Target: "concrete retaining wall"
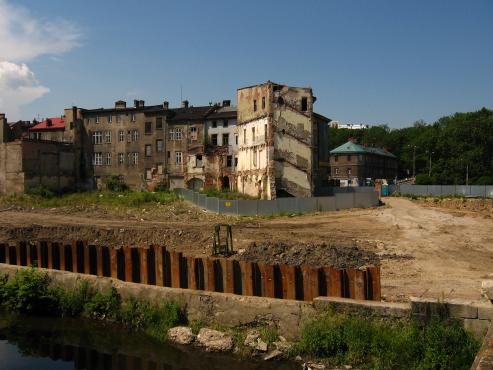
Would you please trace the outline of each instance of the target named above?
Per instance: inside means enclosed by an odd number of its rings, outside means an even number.
[[[359,208],[365,208],[374,207],[379,205],[378,195],[373,188],[366,187],[364,188],[353,188],[358,190],[349,191],[345,190],[334,190],[334,195],[323,197],[291,198],[280,198],[272,200],[229,200],[206,196],[187,189],[176,189],[177,194],[184,199],[208,211],[220,214],[225,214],[245,216],[267,216],[280,214],[305,213],[321,211],[332,211],[340,209]]]

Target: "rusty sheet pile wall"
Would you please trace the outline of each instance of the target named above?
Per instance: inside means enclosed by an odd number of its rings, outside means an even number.
[[[86,242],[76,241],[70,243],[36,242],[19,241],[13,245],[6,243],[0,244],[0,263],[23,266],[30,266],[109,277],[129,282],[177,288],[229,293],[241,295],[310,301],[319,296],[328,296],[381,301],[380,267],[368,267],[364,269],[338,269],[331,267],[317,268],[310,266],[271,265],[246,261],[239,261],[229,258],[183,256],[181,252],[169,251],[164,247],[156,245],[148,247],[133,247],[127,246],[118,248],[90,245]]]

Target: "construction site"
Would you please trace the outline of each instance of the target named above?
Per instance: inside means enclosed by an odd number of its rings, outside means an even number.
[[[232,224],[232,238],[233,260],[297,266],[305,264],[316,267],[330,266],[342,269],[363,269],[369,266],[380,266],[381,282],[381,300],[389,302],[407,302],[412,297],[446,299],[482,300],[481,282],[490,277],[493,260],[493,239],[490,232],[493,226],[491,199],[415,200],[397,197],[384,198],[382,206],[369,209],[356,209],[306,214],[263,217],[243,217],[219,215],[207,212],[182,200],[124,210],[116,210],[94,205],[70,207],[38,208],[24,206],[10,202],[3,204],[0,214],[0,238],[3,242],[34,241],[65,242],[80,239],[89,245],[119,248],[125,246],[147,247],[153,245],[164,246],[168,251],[181,252],[184,256],[205,257],[211,256],[215,224]]]

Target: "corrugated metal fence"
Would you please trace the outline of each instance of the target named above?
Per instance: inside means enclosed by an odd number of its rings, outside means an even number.
[[[366,187],[364,188],[354,188],[355,190],[343,190],[335,189],[332,196],[300,198],[280,198],[273,200],[230,200],[207,196],[187,189],[176,189],[177,194],[184,199],[208,211],[220,214],[224,214],[246,216],[261,216],[292,213],[306,213],[320,211],[335,211],[340,209],[359,208],[366,208],[378,206],[379,202],[378,195],[373,187]]]
[[[390,194],[398,193],[399,194],[406,194],[420,196],[459,196],[482,197],[486,197],[493,198],[493,186],[473,185],[418,185],[403,184],[399,185],[390,185]]]

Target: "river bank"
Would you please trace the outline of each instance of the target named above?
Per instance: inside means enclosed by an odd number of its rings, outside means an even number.
[[[131,283],[117,289],[112,285],[118,283],[109,279],[92,277],[85,281],[85,276],[66,272],[55,272],[52,276],[65,278],[52,280],[47,273],[33,269],[21,268],[16,274],[0,279],[1,304],[11,310],[31,314],[49,314],[62,317],[71,317],[101,321],[122,326],[131,333],[142,333],[163,341],[168,340],[169,330],[177,326],[189,325],[194,338],[190,343],[202,349],[215,350],[199,339],[201,335],[211,341],[216,340],[210,331],[215,330],[230,343],[225,350],[231,351],[241,358],[262,358],[276,350],[283,352],[274,358],[294,360],[302,358],[306,363],[310,360],[324,363],[331,368],[338,366],[355,366],[363,368],[389,369],[425,368],[432,365],[436,368],[451,369],[468,369],[479,347],[479,343],[456,322],[435,319],[428,323],[412,320],[407,316],[405,307],[377,318],[359,311],[357,315],[337,312],[324,308],[318,309],[311,303],[229,295],[218,293],[194,293],[203,302],[212,302],[213,297],[234,300],[235,304],[227,306],[233,311],[224,313],[234,317],[242,317],[242,308],[251,315],[255,312],[248,308],[249,301],[266,304],[265,312],[271,315],[233,325],[217,324],[217,311],[211,310],[208,320],[196,320],[190,317],[190,301],[164,299],[156,295],[158,291],[181,291],[167,288],[144,287]],[[273,310],[277,303],[302,308],[294,331],[299,333],[283,341],[278,331],[282,322],[291,320],[289,312]],[[382,303],[373,302],[372,313],[377,309],[387,310]],[[66,282],[73,277],[81,277],[70,285]],[[141,295],[128,296],[130,286],[130,291]],[[276,342],[282,342],[283,351]],[[210,330],[208,335],[204,334],[204,329]],[[248,336],[253,345],[248,344]],[[263,347],[260,351],[256,345]]]

